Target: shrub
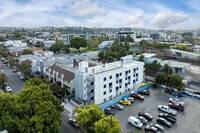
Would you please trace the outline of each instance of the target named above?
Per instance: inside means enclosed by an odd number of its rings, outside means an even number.
[[[152,83],[150,82],[147,83],[142,85],[137,88],[139,89]]]

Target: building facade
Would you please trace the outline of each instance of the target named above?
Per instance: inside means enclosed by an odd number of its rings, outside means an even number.
[[[89,67],[88,62],[79,62],[79,70],[75,72],[75,97],[85,102],[85,104],[94,104],[92,103],[100,104],[126,93],[129,93],[135,89],[140,85],[143,80],[143,73],[144,63],[142,62],[132,61],[132,56],[128,56],[121,58],[121,61],[119,61],[111,63],[98,65],[93,67]]]
[[[134,40],[136,37],[136,33],[132,31],[121,31],[117,32],[115,36],[117,40],[118,38],[119,42],[122,36],[127,37],[125,36],[130,35]]]

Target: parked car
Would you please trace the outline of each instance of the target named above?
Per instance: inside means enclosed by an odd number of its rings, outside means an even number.
[[[143,124],[144,125],[148,124],[147,118],[146,120],[143,116],[140,116],[136,115],[135,118],[138,118],[136,119],[140,120],[141,124],[142,122]]]
[[[171,127],[172,126],[170,122],[165,119],[160,117],[160,118],[157,119],[157,122],[168,127]]]
[[[123,106],[117,103],[112,105],[109,107],[114,108],[119,110],[123,110]]]
[[[159,105],[158,108],[160,110],[167,113],[172,115],[176,115],[177,113],[178,112],[174,110],[169,108],[169,106],[163,105]]]
[[[193,95],[193,94],[187,91],[183,91],[181,92],[184,96],[185,95],[192,97]]]
[[[8,85],[6,88],[7,93],[8,92],[12,92],[12,87],[11,89]]]
[[[200,95],[200,91],[194,91],[194,94],[196,94]]]
[[[161,132],[164,133],[164,127],[163,127],[160,125],[156,123],[153,123],[149,125],[155,127]]]
[[[15,73],[19,71],[16,69],[13,70],[14,74]]]
[[[144,129],[146,133],[147,132],[156,133],[159,131],[156,127],[147,125]]]
[[[177,121],[175,117],[170,115],[166,113],[159,113],[159,117],[161,117],[171,122],[171,123],[175,123]]]
[[[172,90],[174,89],[166,88],[165,91],[166,92],[170,93],[171,95],[176,96],[176,93]]]
[[[138,94],[131,94],[130,96],[136,99],[142,100],[143,102],[144,98],[144,97],[137,93]]]
[[[169,108],[170,107],[174,109],[176,109],[180,111],[184,111],[184,106],[182,106],[178,104],[169,102],[168,106],[169,104]]]
[[[122,104],[128,105],[131,105],[131,102],[126,99],[122,100],[119,102]]]
[[[114,112],[111,111],[111,108],[107,107],[109,108],[105,108],[104,110],[105,114],[109,115],[113,114],[111,115],[114,115]]]
[[[126,99],[132,103],[136,100],[132,97],[129,97]]]
[[[17,72],[17,76],[20,77],[22,74],[19,72]]]
[[[199,99],[200,99],[200,95],[197,94],[193,94],[193,97]]]
[[[184,102],[179,100],[180,99],[173,98],[169,98],[169,102],[175,103],[180,105],[183,106],[186,104]]]
[[[128,122],[132,124],[134,126],[138,128],[141,128],[143,125],[138,119],[132,116],[131,115],[128,119]]]
[[[168,87],[165,85],[161,84],[160,87],[166,89]]]
[[[77,122],[74,118],[69,118],[69,123],[76,128],[80,127],[79,126]]]
[[[150,95],[150,92],[147,90],[142,90],[138,92],[139,94]]]
[[[24,76],[22,75],[21,74],[20,79],[24,80]]]
[[[154,118],[148,113],[144,113],[146,112],[142,113],[144,112],[139,112],[138,115],[141,116],[142,116],[148,120],[152,121],[151,120]]]

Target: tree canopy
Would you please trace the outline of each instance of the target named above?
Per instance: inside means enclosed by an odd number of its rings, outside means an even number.
[[[61,113],[63,109],[61,105],[61,101],[56,99],[52,94],[53,93],[49,90],[49,86],[41,81],[41,79],[31,79],[30,81],[26,81],[24,88],[21,93],[16,95],[4,94],[0,94],[0,102],[1,100],[0,106],[1,110],[0,111],[0,130],[4,130],[4,129],[8,130],[9,133],[28,133],[32,132],[34,133],[38,132],[40,133],[44,132],[47,133],[54,132],[52,133],[57,133],[60,131],[61,123]]]
[[[0,88],[4,88],[5,87],[4,84],[5,83],[7,82],[7,78],[6,74],[2,73],[0,75]]]
[[[86,39],[85,39],[81,37],[73,37],[70,41],[70,46],[74,48],[79,49],[81,47],[86,47],[87,45]]]
[[[171,68],[168,64],[165,64],[163,68],[162,67],[161,72],[163,72],[167,75],[171,75],[173,72]]]
[[[24,49],[22,53],[24,55],[29,54],[33,54],[33,50],[29,49]]]
[[[65,46],[64,42],[61,40],[57,39],[54,44],[50,47],[50,50],[54,52],[54,53],[58,52],[59,53]]]
[[[113,117],[113,115],[109,115],[108,117],[105,117],[101,119],[97,122],[96,121],[94,125],[97,133],[119,133],[121,130],[120,122]]]
[[[99,110],[99,109],[98,105],[94,103],[94,104],[82,106],[81,107],[77,107],[74,111],[75,114],[77,111],[78,115],[77,114],[76,119],[78,123],[80,126],[84,126],[86,127],[94,125],[95,121],[97,121],[103,118],[104,118],[104,112],[103,110]]]
[[[23,77],[29,78],[31,74],[31,65],[25,62],[22,62],[22,66],[21,64],[19,71],[20,69],[20,72],[25,76]]]
[[[98,47],[100,43],[99,39],[96,37],[91,37],[87,42],[87,47],[90,48],[98,48]]]
[[[185,51],[188,51],[189,50],[188,46],[184,44],[179,44],[181,45],[175,45],[174,48],[177,49]]]
[[[134,42],[134,39],[128,34],[125,39],[126,41],[130,42]]]

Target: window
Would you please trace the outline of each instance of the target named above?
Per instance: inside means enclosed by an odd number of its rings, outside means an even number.
[[[113,82],[109,83],[109,88],[112,88],[112,83]]]
[[[128,86],[128,83],[125,83],[125,86]]]
[[[137,69],[138,71],[138,66]]]
[[[132,79],[130,78],[132,77],[128,76],[128,80]]]
[[[130,73],[130,69],[128,72]]]
[[[119,76],[119,74],[116,74],[117,79]]]
[[[138,73],[136,73],[136,77],[138,77]]]
[[[122,73],[120,73],[120,76],[122,76]]]
[[[94,100],[94,97],[91,97],[90,100]]]
[[[104,88],[106,88],[106,84],[105,83]]]
[[[84,87],[84,90],[86,90],[86,87]]]
[[[136,72],[136,68],[134,68],[134,72]]]
[[[128,71],[125,71],[126,76],[128,73]]]
[[[133,76],[135,77],[135,73]]]
[[[93,89],[89,92],[92,93],[94,92],[94,89]]]
[[[104,102],[106,102],[106,98],[105,97]]]
[[[118,93],[116,93],[116,96],[118,96]]]
[[[94,85],[94,82],[91,82],[90,85]]]
[[[130,82],[128,82],[128,85],[130,85]]]
[[[127,77],[124,79],[127,80]]]
[[[138,81],[138,79],[135,80]]]
[[[137,81],[133,80],[133,84],[135,84],[135,82]]]
[[[128,88],[128,91],[130,91],[130,88]]]
[[[111,79],[112,79],[112,76],[108,77]]]
[[[118,80],[115,82],[118,83]]]
[[[106,77],[104,77],[104,81],[106,81]]]
[[[105,90],[103,94],[106,95],[106,91]]]
[[[121,84],[120,87],[121,89]]]
[[[112,89],[110,89],[109,91],[111,94],[112,90]]]
[[[122,83],[122,79],[120,79],[119,81],[120,85]]]

